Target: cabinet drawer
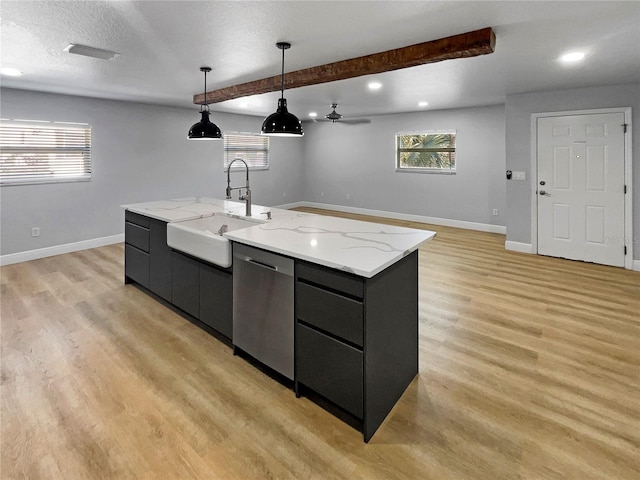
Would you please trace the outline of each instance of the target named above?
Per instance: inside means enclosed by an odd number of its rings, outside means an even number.
[[[150,222],[150,218],[127,210],[125,212],[125,221],[147,228],[149,228]]]
[[[297,265],[297,277],[318,285],[359,298],[363,298],[364,286],[363,280],[356,276],[333,269],[311,264],[299,262]]]
[[[363,418],[363,352],[298,323],[296,331],[296,380],[361,419]]]
[[[337,336],[361,347],[363,343],[363,303],[340,295],[302,282],[296,282],[296,315],[297,319]]]
[[[136,247],[141,250],[149,253],[149,229],[140,226],[129,222],[125,222],[125,242]]]
[[[149,288],[149,254],[138,249],[130,245],[126,244],[125,247],[125,275],[146,288]]]

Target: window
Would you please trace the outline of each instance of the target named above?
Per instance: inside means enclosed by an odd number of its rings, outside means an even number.
[[[225,133],[223,138],[224,140],[224,171],[228,169],[229,165],[234,159],[239,158],[243,159],[252,170],[261,169],[268,169],[269,165],[269,137],[264,135],[249,133]],[[236,162],[232,168],[245,168],[240,162]]]
[[[90,125],[42,121],[11,120],[1,119],[0,124],[0,185],[12,185],[91,180],[91,129]]]
[[[429,173],[455,173],[456,167],[455,151],[456,131],[428,131],[421,133],[396,133],[396,171],[424,172]]]

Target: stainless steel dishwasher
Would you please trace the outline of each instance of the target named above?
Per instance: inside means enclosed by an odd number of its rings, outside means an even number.
[[[233,251],[233,345],[288,378],[293,380],[294,350],[294,260],[289,258],[234,242]]]

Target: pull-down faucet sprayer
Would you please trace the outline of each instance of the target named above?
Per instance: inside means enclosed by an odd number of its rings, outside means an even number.
[[[231,161],[228,167],[227,173],[227,177],[226,198],[231,200],[231,194],[232,190],[240,190],[244,188],[246,191],[243,197],[239,191],[239,200],[244,201],[246,206],[245,213],[246,216],[251,216],[251,193],[249,183],[249,168],[247,164],[242,158],[236,158]],[[236,161],[240,161],[244,164],[246,171],[246,182],[245,186],[235,187],[230,187],[230,175],[231,167]]]

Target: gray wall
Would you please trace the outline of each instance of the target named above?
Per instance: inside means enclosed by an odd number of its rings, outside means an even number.
[[[633,189],[635,193],[633,209],[634,238],[640,238],[640,169],[637,162],[640,157],[640,84],[629,85],[597,87],[547,92],[532,93],[508,96],[506,102],[506,169],[526,171],[528,180],[536,173],[531,171],[531,114],[536,113],[620,107],[632,107],[633,137]],[[506,197],[508,206],[507,219],[507,240],[517,242],[532,244],[531,219],[531,181],[507,181]],[[640,248],[636,245],[634,252],[634,259],[640,259]]]
[[[93,174],[90,182],[0,187],[0,255],[8,254],[103,237],[122,233],[124,213],[118,205],[196,195],[223,198],[226,178],[223,172],[223,142],[196,142],[185,139],[189,127],[199,120],[198,108],[184,109],[8,89],[1,89],[1,117],[8,118],[85,122],[92,126],[92,148]],[[303,149],[302,140],[271,138],[270,170],[251,172],[253,200],[256,204],[273,205],[301,200]],[[259,132],[262,118],[213,112],[212,119],[225,131]],[[41,237],[32,238],[30,229],[35,226],[41,227]],[[236,173],[231,176],[239,182],[243,180],[242,174]]]
[[[502,216],[492,216],[492,209],[497,208],[501,213],[505,211],[505,196],[504,105],[496,106],[378,116],[372,117],[372,124],[350,125],[326,123],[305,123],[305,200],[331,204],[505,226]],[[457,175],[395,172],[395,132],[453,129],[457,131],[456,143]]]

